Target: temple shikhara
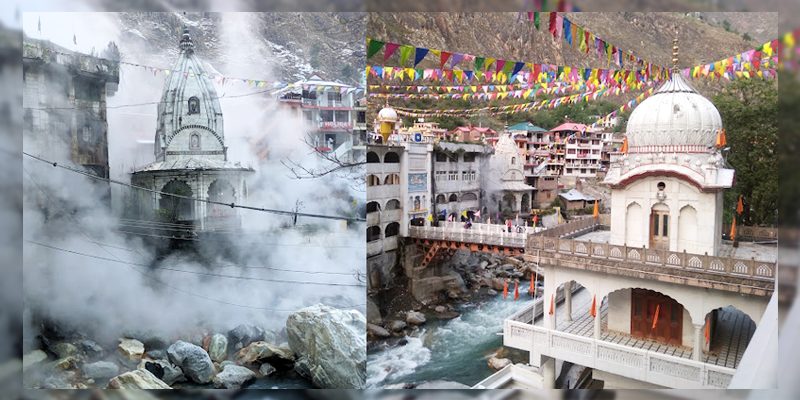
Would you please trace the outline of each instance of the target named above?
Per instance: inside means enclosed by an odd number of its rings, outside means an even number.
[[[196,201],[189,198],[239,204],[247,198],[246,177],[254,172],[252,168],[228,160],[228,148],[225,143],[223,115],[216,91],[201,61],[194,52],[194,44],[185,26],[184,32],[179,44],[180,52],[167,79],[158,108],[158,120],[154,146],[155,162],[134,171],[131,180],[134,185],[158,191],[187,197],[163,196],[158,193],[139,191],[139,211],[145,215],[159,213],[159,218],[174,222],[192,223],[197,230],[229,229],[241,226],[241,220],[234,208]]]

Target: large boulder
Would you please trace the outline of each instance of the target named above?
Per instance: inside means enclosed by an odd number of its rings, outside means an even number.
[[[372,300],[368,298],[367,301],[367,319],[369,323],[376,325],[381,325],[382,319],[379,308],[377,306]]]
[[[505,358],[501,358],[497,356],[494,356],[489,359],[487,363],[489,367],[495,371],[499,371],[512,363],[510,359]]]
[[[174,365],[167,360],[151,360],[143,359],[139,364],[138,369],[144,369],[150,372],[155,376],[169,385],[171,385],[177,382],[185,382],[187,379],[180,367]]]
[[[143,343],[135,339],[125,338],[120,338],[118,348],[119,355],[126,361],[133,361],[137,363],[141,358],[144,353],[145,348]]]
[[[256,376],[254,372],[247,368],[236,365],[227,365],[213,380],[215,390],[216,389],[238,389],[247,384],[255,380]]]
[[[224,361],[227,357],[227,349],[228,343],[227,339],[224,335],[220,334],[216,334],[211,337],[208,353],[211,359],[216,362],[220,362]]]
[[[228,332],[228,339],[229,351],[232,353],[240,350],[246,347],[251,343],[265,340],[265,332],[262,328],[251,325],[242,324],[233,329]]]
[[[80,346],[86,355],[89,360],[98,360],[104,358],[105,353],[102,347],[95,342],[87,339],[80,342]]]
[[[423,324],[427,321],[425,317],[422,313],[414,311],[409,311],[406,316],[406,322],[410,325],[418,326]]]
[[[160,332],[151,329],[151,330],[142,331],[134,330],[126,331],[123,333],[124,337],[138,340],[145,345],[146,350],[156,350],[165,349],[170,345],[171,341],[168,336]]]
[[[388,328],[393,332],[399,332],[406,328],[407,327],[407,323],[401,320],[394,320],[389,323]]]
[[[138,369],[136,370],[124,373],[111,379],[108,384],[107,389],[171,389],[171,387],[148,371],[144,369]]]
[[[243,365],[248,364],[252,364],[269,363],[279,369],[290,369],[294,367],[295,357],[290,349],[277,346],[261,341],[249,345],[235,354],[235,358],[238,363]]]
[[[384,328],[374,324],[368,323],[367,328],[369,333],[374,336],[380,338],[387,338],[391,336],[390,332]]]
[[[42,350],[35,350],[31,352],[23,355],[23,359],[22,364],[23,372],[28,370],[32,366],[39,364],[44,361],[48,358],[47,354]]]
[[[361,389],[365,387],[366,377],[366,320],[363,314],[354,310],[340,310],[319,304],[299,310],[290,315],[287,321],[287,335],[289,346],[299,356],[294,370],[310,380],[316,388],[346,389]]]
[[[119,367],[114,363],[107,361],[100,361],[88,364],[85,364],[82,368],[83,377],[87,379],[95,379],[95,380],[117,376],[119,373]]]
[[[492,280],[492,289],[496,290],[497,291],[502,291],[504,288],[504,280],[499,278],[496,278]]]
[[[212,379],[215,372],[215,368],[211,359],[206,351],[200,347],[190,343],[179,341],[170,346],[167,350],[167,354],[170,361],[181,368],[186,376],[194,382],[202,384],[209,383]]]
[[[76,357],[77,355],[77,348],[72,344],[64,342],[59,343],[55,346],[55,350],[59,358]]]

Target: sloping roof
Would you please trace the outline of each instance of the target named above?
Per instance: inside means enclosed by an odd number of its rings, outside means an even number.
[[[535,187],[531,186],[519,181],[503,181],[501,185],[502,186],[502,190],[507,191],[522,191],[535,190]]]
[[[174,160],[157,162],[148,165],[135,171],[135,173],[144,172],[169,171],[174,170],[241,170],[254,171],[249,167],[243,166],[239,163],[234,163],[227,161],[211,159],[188,157],[181,157]]]
[[[582,124],[572,123],[565,123],[551,130],[552,131],[554,132],[559,131],[582,131],[587,128],[587,126]]]
[[[592,201],[596,199],[585,195],[575,189],[571,189],[571,190],[565,193],[559,193],[559,196],[563,197],[566,201]]]
[[[481,133],[496,133],[496,131],[495,131],[489,127],[468,127],[460,126],[462,127],[457,127],[448,133],[453,133],[457,131],[464,132],[470,132],[474,130]]]
[[[519,131],[542,132],[550,132],[540,127],[536,126],[529,122],[522,122],[507,128],[507,130],[512,131]]]

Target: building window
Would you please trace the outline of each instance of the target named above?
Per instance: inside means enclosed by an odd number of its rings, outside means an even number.
[[[443,153],[436,153],[436,162],[446,162],[448,161],[448,157]]]
[[[446,179],[447,172],[445,171],[436,171],[435,176],[435,180],[436,182],[445,181]]]
[[[197,97],[191,97],[188,101],[188,114],[199,114],[199,101]]]
[[[475,171],[462,171],[462,180],[465,181],[473,181],[477,178],[476,177]]]
[[[201,148],[200,143],[200,138],[199,134],[195,133],[193,133],[190,138],[190,149],[193,150],[198,150]]]
[[[91,128],[88,126],[84,126],[82,130],[82,140],[85,142],[89,142],[91,139]]]
[[[511,163],[512,165],[516,163],[516,158],[514,157],[511,158]]]
[[[348,111],[341,111],[337,110],[336,112],[335,110],[335,120],[338,122],[350,122],[350,112]]]
[[[462,161],[467,162],[474,162],[475,160],[475,153],[469,152],[467,153],[465,153],[463,157],[465,159]]]
[[[342,98],[342,96],[340,92],[328,91],[327,93],[327,97],[329,102],[335,101],[336,102],[341,102]]]
[[[314,99],[314,101],[317,97],[317,92],[315,91],[311,91],[303,90],[302,95],[303,98],[310,99]]]
[[[457,181],[459,180],[458,171],[449,171],[448,176],[448,181]]]
[[[378,176],[374,175],[368,175],[367,180],[367,186],[376,186],[380,185],[380,179]]]
[[[331,110],[320,110],[319,115],[323,122],[333,122],[334,120],[334,112]]]
[[[366,112],[364,111],[358,111],[357,114],[357,122],[360,123],[366,123]]]
[[[75,99],[80,100],[93,101],[95,102],[100,101],[100,89],[98,85],[91,80],[78,77],[75,77],[73,81],[74,88],[75,92]]]

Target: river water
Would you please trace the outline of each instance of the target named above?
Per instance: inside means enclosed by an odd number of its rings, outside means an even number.
[[[441,380],[452,381],[473,386],[495,372],[488,367],[487,362],[502,346],[502,336],[496,334],[503,332],[503,320],[534,301],[528,294],[529,281],[521,281],[520,286],[520,296],[517,301],[513,301],[513,289],[511,289],[508,298],[504,300],[501,293],[493,298],[485,297],[477,300],[481,305],[475,302],[460,303],[454,306],[461,316],[450,320],[429,320],[415,337],[404,337],[409,342],[403,346],[397,345],[398,339],[391,339],[369,352],[367,359],[367,388],[377,388],[396,383],[409,383],[418,384],[429,381]]]

